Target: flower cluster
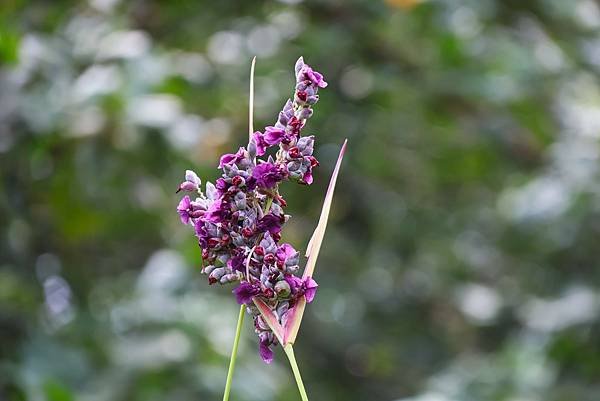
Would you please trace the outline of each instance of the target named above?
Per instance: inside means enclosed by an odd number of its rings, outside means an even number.
[[[286,314],[303,295],[309,303],[313,300],[318,284],[311,278],[302,279],[294,275],[299,269],[299,253],[289,244],[280,242],[282,225],[291,217],[283,213],[287,203],[279,193],[279,182],[289,180],[308,185],[313,182],[312,169],[320,164],[313,155],[314,136],[301,136],[301,131],[313,112],[312,107],[318,100],[318,89],[327,87],[322,75],[305,64],[301,56],[295,64],[296,87],[293,99],[287,101],[274,125],[253,133],[247,147],[241,147],[236,153],[222,155],[219,165],[223,175],[214,184],[207,182],[203,193],[200,178],[191,170],[186,171],[184,182],[180,184],[178,192],[185,191],[197,194],[193,200],[189,195],[184,196],[177,208],[182,223],[193,226],[202,251],[203,271],[208,277],[209,284],[240,283],[233,291],[238,303],[247,305],[248,311],[253,315],[255,328],[260,342],[260,355],[265,362],[270,363],[273,357],[271,346],[278,344],[276,338],[254,304],[252,298],[258,298],[272,310],[281,323],[285,324]],[[269,151],[277,145],[277,150]]]

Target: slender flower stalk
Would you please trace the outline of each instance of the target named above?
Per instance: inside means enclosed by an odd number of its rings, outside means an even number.
[[[231,384],[237,356],[238,347],[246,309],[245,305],[240,305],[240,309],[238,317],[234,341],[231,354],[224,393],[223,401],[228,401],[231,388]],[[252,139],[253,127],[254,97],[254,73],[256,60],[256,56],[252,60],[250,72],[249,97],[249,112],[248,116],[249,136],[250,141]],[[270,207],[270,202],[267,203],[266,212]],[[272,199],[268,200],[272,202]]]
[[[242,305],[239,312],[236,330],[234,341],[231,354],[227,377],[224,392],[223,401],[228,401],[230,393],[232,380],[236,362],[240,336],[245,314],[245,307]]]
[[[228,400],[245,310],[252,315],[259,342],[259,353],[264,362],[269,363],[273,360],[273,347],[281,344],[290,362],[303,401],[308,400],[295,358],[293,348],[306,304],[314,299],[318,285],[312,277],[323,238],[335,186],[346,144],[342,148],[328,188],[319,222],[307,249],[308,260],[302,276],[298,276],[300,255],[289,243],[280,243],[282,227],[291,217],[284,212],[287,203],[279,191],[280,182],[290,181],[309,186],[313,181],[312,170],[320,164],[313,155],[314,135],[302,136],[302,131],[313,112],[313,107],[319,100],[318,89],[328,86],[321,74],[315,71],[300,57],[295,65],[296,84],[293,98],[286,102],[274,125],[266,127],[263,132],[253,130],[254,59],[251,67],[249,113],[249,143],[234,153],[222,155],[218,166],[223,172],[214,184],[207,181],[203,192],[200,178],[191,170],[186,170],[185,179],[177,190],[196,194],[195,199],[186,194],[176,208],[182,223],[193,227],[202,251],[202,272],[207,275],[209,284],[239,283],[232,291],[241,306],[223,400]]]
[[[309,401],[303,383],[298,365],[297,365],[293,349],[292,344],[286,344],[283,348],[289,360],[300,394],[303,401]]]

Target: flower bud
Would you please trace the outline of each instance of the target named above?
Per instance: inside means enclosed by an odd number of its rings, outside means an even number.
[[[303,107],[298,114],[298,118],[302,120],[305,120],[311,117],[313,113],[313,111],[312,109],[308,107]]]
[[[232,178],[232,184],[239,187],[240,186],[244,185],[245,181],[240,175],[237,175]]]
[[[264,262],[267,264],[271,264],[275,263],[276,259],[274,254],[270,253],[264,256]]]
[[[209,274],[208,278],[209,284],[213,284],[219,281],[224,274],[226,273],[226,269],[224,267],[220,267],[215,269]]]
[[[202,273],[205,274],[209,274],[217,267],[213,265],[207,265],[209,266],[205,266],[202,270]]]
[[[289,158],[296,159],[300,157],[300,151],[298,147],[291,147],[288,151]]]
[[[276,283],[275,287],[275,291],[280,298],[288,298],[291,293],[291,289],[289,285],[285,280],[281,280]]]
[[[291,172],[295,172],[301,169],[301,162],[297,161],[294,161],[287,163],[288,172],[291,174],[293,173]]]
[[[252,141],[250,141],[248,145],[248,155],[250,159],[254,159],[256,157],[257,153],[257,148],[256,144]]]
[[[314,95],[312,96],[308,96],[306,102],[307,103],[310,105],[313,105],[317,103],[319,99],[319,97],[318,95]]]
[[[229,273],[222,276],[219,280],[220,284],[226,284],[238,281],[241,279],[241,273],[239,272],[232,272],[234,273]]]
[[[238,192],[234,197],[234,203],[235,205],[238,210],[243,209],[245,209],[247,206],[246,200],[246,196],[244,192]]]
[[[262,292],[264,297],[268,299],[270,299],[274,298],[276,294],[275,293],[272,288],[265,288]]]
[[[235,232],[232,231],[230,234],[232,242],[235,246],[240,247],[245,245],[245,241],[243,237],[239,234]]]

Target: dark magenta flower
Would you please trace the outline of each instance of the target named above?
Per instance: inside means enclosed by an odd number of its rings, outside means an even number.
[[[186,225],[190,223],[191,213],[191,202],[190,197],[186,195],[182,198],[177,207],[177,211],[180,217],[182,223]]]
[[[280,233],[281,227],[284,221],[281,216],[276,216],[272,214],[268,214],[259,219],[256,229],[261,232],[265,232],[267,231],[272,234]]]
[[[177,191],[175,192],[180,192],[181,190],[193,192],[191,191],[198,191],[201,185],[201,181],[197,174],[191,170],[186,170],[185,177],[185,181],[181,183]]]
[[[239,305],[248,304],[252,302],[252,298],[260,293],[260,286],[248,283],[249,282],[241,282],[233,291],[233,292]]]
[[[268,146],[273,144],[270,144],[266,141],[264,135],[259,131],[257,131],[252,134],[252,140],[254,144],[256,147],[256,155],[259,156],[263,156],[265,153]]]
[[[327,82],[323,79],[323,75],[315,71],[310,67],[305,65],[305,69],[304,71],[305,77],[309,80],[314,84],[321,88],[324,88],[328,86]]]
[[[225,218],[227,213],[226,204],[221,200],[217,200],[210,205],[204,215],[204,220],[213,223],[221,223]]]
[[[318,285],[314,279],[308,275],[303,282],[304,294],[306,298],[306,303],[311,303],[313,300],[317,290]]]
[[[296,75],[297,80],[299,83],[303,81],[308,81],[313,84],[320,88],[324,88],[328,85],[325,81],[323,75],[318,72],[314,71],[311,67],[304,63],[303,57],[300,57],[296,63],[295,67]]]
[[[278,249],[276,253],[277,258],[282,261],[284,262],[290,259],[295,257],[299,254],[290,244],[286,243],[283,243]]]
[[[292,292],[292,294],[296,294],[302,291],[303,289],[303,283],[302,279],[296,276],[292,275],[286,275],[285,280],[289,285]]]
[[[270,162],[265,162],[259,164],[255,167],[252,175],[256,180],[257,185],[261,188],[269,189],[274,187],[278,182],[282,181],[286,177],[285,172],[282,168],[275,164]]]
[[[308,169],[304,174],[302,178],[302,183],[309,185],[312,184],[313,180],[312,171],[311,169]]]
[[[222,168],[227,165],[231,165],[239,162],[245,159],[245,155],[246,153],[244,148],[240,147],[238,151],[234,154],[224,154],[220,159],[219,168]]]
[[[262,359],[265,363],[270,364],[273,360],[273,356],[274,354],[270,347],[275,344],[275,340],[273,334],[266,331],[259,333],[259,353]]]
[[[306,297],[306,301],[309,303],[313,301],[318,285],[314,279],[309,276],[303,279],[293,275],[286,275],[285,280],[288,284],[294,297],[297,298],[303,295]]]
[[[285,129],[270,126],[265,128],[264,141],[269,145],[276,145],[282,142],[286,138],[286,134]]]
[[[227,266],[231,269],[236,271],[243,272],[244,270],[244,257],[239,255],[238,255],[231,257],[227,262]]]

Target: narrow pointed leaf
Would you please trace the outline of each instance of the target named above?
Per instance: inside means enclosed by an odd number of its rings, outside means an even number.
[[[261,300],[253,297],[253,301],[255,305],[256,305],[265,321],[273,332],[281,344],[284,344],[284,330],[279,322],[277,317],[273,311]]]
[[[319,221],[309,243],[306,254],[308,258],[306,266],[303,274],[303,278],[312,276],[316,263],[324,236],[330,210],[337,178],[348,141],[346,139],[340,151],[338,159],[330,180],[329,186],[326,194]],[[299,330],[306,305],[306,300],[303,295],[298,301],[294,307],[287,313],[287,318],[285,322],[284,341],[284,345],[294,343]]]
[[[249,122],[249,140],[252,140],[252,135],[254,131],[253,124],[253,119],[254,97],[254,75],[256,59],[256,55],[252,60],[250,73],[249,96],[249,116],[248,114]]]
[[[302,319],[306,305],[306,300],[304,296],[301,296],[298,300],[294,307],[288,311],[284,329],[284,345],[291,344],[295,342],[296,337],[299,330]]]
[[[310,240],[307,248],[306,255],[308,258],[306,267],[302,276],[305,277],[312,276],[324,236],[327,224],[335,187],[341,164],[345,151],[347,143],[347,140],[345,140],[339,154],[337,162],[331,177],[328,189],[326,194],[318,224]]]

